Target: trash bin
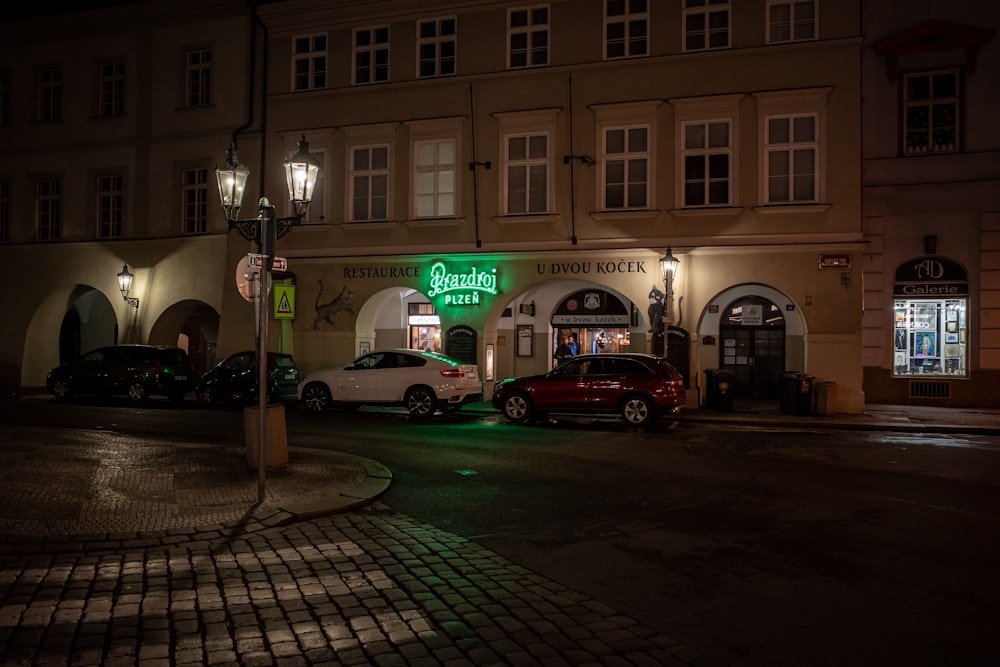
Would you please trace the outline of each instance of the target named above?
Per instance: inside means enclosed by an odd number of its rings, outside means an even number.
[[[812,406],[812,388],[814,376],[797,371],[785,371],[780,374],[781,384],[781,398],[779,408],[781,413],[794,415],[810,415]]]
[[[725,369],[705,369],[707,382],[706,393],[706,405],[711,409],[722,411],[732,411],[733,407],[732,398],[732,389],[735,375],[733,371]]]

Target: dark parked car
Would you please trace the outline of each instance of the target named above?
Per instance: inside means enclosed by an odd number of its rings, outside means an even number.
[[[46,382],[47,389],[59,400],[67,400],[78,394],[88,394],[102,397],[125,394],[131,402],[143,402],[151,395],[163,395],[174,401],[181,401],[194,385],[192,371],[187,353],[181,348],[144,345],[118,345],[99,348],[89,352],[77,360],[63,364],[49,371]]]
[[[602,353],[576,356],[545,374],[504,380],[495,386],[492,402],[510,421],[517,423],[543,419],[553,413],[601,413],[618,414],[626,423],[637,426],[644,425],[655,418],[680,411],[687,402],[681,374],[664,359],[653,355],[633,353]]]
[[[231,355],[203,375],[195,389],[196,398],[204,404],[213,405],[221,403],[257,403],[258,374],[256,362],[256,351],[243,351]],[[288,354],[269,352],[267,356],[267,400],[271,403],[296,401],[299,378],[299,372],[292,356]]]

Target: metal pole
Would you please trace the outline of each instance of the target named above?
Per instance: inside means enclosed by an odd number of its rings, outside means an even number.
[[[257,355],[258,431],[258,503],[263,503],[265,496],[267,422],[267,387],[266,383],[267,373],[268,299],[271,263],[273,248],[273,226],[274,208],[263,202],[259,210],[260,230],[260,246],[262,257],[262,264],[260,271],[257,312],[258,340]]]
[[[667,360],[668,352],[668,330],[673,321],[672,312],[672,304],[673,300],[672,287],[673,273],[668,271],[665,281],[664,309],[663,322],[663,357]]]

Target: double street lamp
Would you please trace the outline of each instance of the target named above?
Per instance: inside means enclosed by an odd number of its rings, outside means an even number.
[[[669,326],[674,324],[673,307],[673,281],[680,262],[672,253],[671,247],[669,245],[665,254],[659,261],[661,273],[665,286],[663,318],[663,355],[666,359],[668,351],[668,332]]]
[[[307,211],[319,173],[319,163],[308,151],[308,144],[304,136],[299,140],[297,153],[284,161],[284,166],[289,197],[293,210],[293,216],[276,218],[274,208],[264,195],[258,200],[258,217],[246,220],[239,219],[246,183],[250,173],[247,167],[239,163],[235,142],[228,148],[225,166],[215,168],[221,202],[230,230],[235,229],[245,240],[256,242],[260,256],[259,269],[255,277],[256,289],[250,290],[256,300],[258,431],[258,502],[263,502],[266,458],[267,419],[267,342],[268,314],[267,301],[275,242],[294,226],[300,224]]]

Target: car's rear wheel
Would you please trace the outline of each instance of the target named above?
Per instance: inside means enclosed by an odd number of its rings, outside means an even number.
[[[428,418],[432,416],[436,408],[437,401],[434,392],[429,387],[418,386],[408,390],[404,399],[404,403],[411,416],[418,418]]]
[[[74,396],[68,380],[56,380],[52,386],[52,392],[56,399],[63,401],[71,399]]]
[[[530,400],[527,395],[521,392],[513,392],[504,400],[503,407],[503,412],[506,418],[512,422],[517,423],[523,423],[528,421],[532,416],[532,408]]]
[[[639,395],[627,396],[622,404],[620,413],[623,420],[628,424],[634,426],[641,426],[645,425],[653,418],[655,409],[651,400],[647,397]]]
[[[314,413],[319,413],[325,411],[331,407],[332,403],[332,398],[328,388],[324,385],[320,383],[312,383],[305,387],[302,393],[302,402],[307,410]]]
[[[201,404],[205,406],[213,406],[216,402],[216,397],[212,388],[208,386],[196,388],[195,399]]]
[[[148,391],[145,384],[139,380],[132,380],[127,387],[127,396],[130,402],[135,403],[141,403],[146,401],[148,397]]]

